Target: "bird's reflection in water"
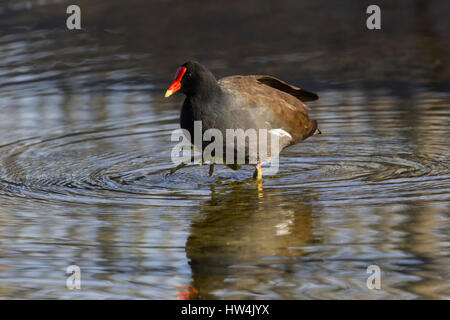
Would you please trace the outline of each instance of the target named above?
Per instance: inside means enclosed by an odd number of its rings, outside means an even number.
[[[271,189],[263,191],[258,184],[238,183],[221,192],[212,191],[210,200],[202,203],[199,214],[194,218],[186,245],[186,252],[192,272],[192,282],[189,290],[183,292],[182,298],[216,299],[218,296],[230,298],[244,298],[241,293],[246,292],[245,298],[249,298],[248,293],[250,288],[255,297],[265,298],[267,291],[271,291],[270,297],[273,297],[273,290],[277,291],[277,285],[285,283],[289,274],[293,273],[292,266],[299,263],[297,257],[305,253],[299,247],[320,241],[314,237],[314,220],[313,207],[309,204],[307,191],[294,194],[282,194],[282,191]],[[220,291],[220,295],[214,295]]]

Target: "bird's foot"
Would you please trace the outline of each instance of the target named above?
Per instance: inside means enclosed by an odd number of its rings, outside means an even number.
[[[181,163],[175,167],[171,169],[168,175],[170,176],[176,172],[177,171],[181,169],[187,165],[187,164],[183,162]]]

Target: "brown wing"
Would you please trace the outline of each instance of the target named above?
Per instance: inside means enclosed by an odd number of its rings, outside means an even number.
[[[311,101],[318,100],[318,95],[314,93],[304,90],[289,84],[277,78],[270,76],[256,76],[256,80],[261,83],[276,89],[287,93],[303,101]]]
[[[298,88],[293,86],[273,77],[261,75],[253,76],[233,76],[220,79],[219,84],[222,88],[234,96],[233,102],[234,106],[230,106],[230,111],[235,110],[246,111],[250,112],[258,123],[265,123],[269,122],[272,128],[281,128],[291,134],[295,143],[305,139],[314,133],[317,128],[317,121],[309,119],[307,112],[309,108],[301,102],[301,97],[306,101],[310,101],[318,99],[317,95]]]

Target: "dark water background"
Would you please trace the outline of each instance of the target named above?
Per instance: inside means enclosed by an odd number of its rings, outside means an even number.
[[[382,11],[382,30],[370,31],[365,27],[367,1],[149,1],[139,0],[77,1],[82,10],[82,31],[70,31],[65,28],[66,8],[72,1],[13,1],[0,1],[0,298],[168,298],[259,299],[301,299],[320,298],[343,299],[449,299],[450,109],[449,83],[450,11],[449,1],[378,1]],[[177,128],[182,96],[162,98],[179,64],[191,58],[201,61],[219,77],[235,74],[270,74],[319,94],[321,100],[310,103],[312,119],[317,119],[323,133],[282,152],[280,175],[265,177],[262,192],[251,179],[251,167],[235,172],[218,166],[213,177],[208,177],[208,167],[190,166],[169,177],[172,130]],[[66,268],[73,263],[81,267],[82,289],[74,292],[66,288]],[[375,263],[382,271],[382,290],[368,290],[366,268]]]

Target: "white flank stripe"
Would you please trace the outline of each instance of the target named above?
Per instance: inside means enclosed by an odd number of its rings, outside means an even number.
[[[286,136],[292,139],[292,137],[289,133],[284,130],[280,128],[278,129],[273,129],[269,130],[269,132],[277,135],[281,137],[284,136]]]

